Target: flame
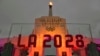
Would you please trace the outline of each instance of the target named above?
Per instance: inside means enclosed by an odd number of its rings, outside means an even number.
[[[51,5],[52,7],[53,4],[50,0],[49,5]]]

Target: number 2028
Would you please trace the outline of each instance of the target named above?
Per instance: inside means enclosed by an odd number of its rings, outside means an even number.
[[[54,45],[56,48],[58,48],[62,46],[62,39],[63,37],[61,37],[61,35],[54,35]],[[74,46],[73,44],[70,44],[71,42],[73,42],[74,38],[71,34],[65,35],[66,38],[67,38],[65,42],[66,47],[69,47],[70,48],[70,47],[73,48]],[[77,35],[75,37],[76,38],[76,41],[75,41],[77,47],[84,47],[84,41],[83,41],[83,36],[82,35]],[[48,45],[46,43],[51,41],[51,36],[47,34],[46,35],[44,35],[44,37],[49,37],[43,41],[43,47],[51,47],[51,45],[48,44]],[[59,39],[58,41],[57,39]],[[57,43],[57,42],[59,42]],[[58,44],[59,43],[59,44]]]

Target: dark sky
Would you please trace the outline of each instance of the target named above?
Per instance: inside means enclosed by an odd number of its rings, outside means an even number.
[[[11,23],[34,23],[34,19],[38,17],[45,16],[49,15],[48,14],[48,4],[49,0],[0,0],[0,38],[3,37],[4,37],[8,36],[9,30]],[[59,16],[63,18],[66,18],[66,21],[69,23],[85,23],[90,24],[92,25],[93,33],[96,32],[98,33],[94,34],[95,37],[99,37],[100,35],[96,34],[99,33],[100,28],[99,23],[100,25],[99,21],[100,23],[100,0],[53,0],[54,5],[53,8],[53,13],[55,16]]]

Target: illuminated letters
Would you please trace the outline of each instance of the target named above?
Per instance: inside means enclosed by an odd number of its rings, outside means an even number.
[[[51,40],[51,36],[47,34],[43,36],[46,38],[43,42],[43,47],[49,47],[50,49],[51,45],[46,45],[46,42],[50,42]]]
[[[54,46],[57,48],[62,46],[62,40],[61,35],[55,35],[54,38]],[[59,38],[59,42],[58,40]],[[58,38],[58,39],[57,40],[57,38]],[[57,44],[58,43],[60,44]]]
[[[69,34],[70,35],[65,35],[66,38],[68,38],[68,40],[66,40],[66,47],[68,47],[71,48],[69,47],[73,48],[75,46],[73,45],[68,44],[73,41],[73,36]]]
[[[21,36],[23,35],[19,34],[18,39],[18,44],[17,42],[18,47],[25,47],[25,45],[21,45],[20,42],[21,44]]]
[[[36,46],[37,36],[35,34],[31,34],[29,37],[28,43],[28,47],[30,47],[32,44],[35,48]],[[33,40],[34,40],[34,42],[30,42]]]
[[[72,35],[70,34],[66,35],[65,36],[66,40],[65,38],[65,43],[66,49],[67,47],[70,48],[74,48],[75,47],[74,44],[69,44],[72,43],[74,39]],[[62,47],[62,39],[63,37],[62,36],[57,34],[57,35],[52,36],[55,38],[53,39],[54,41],[54,46],[57,48]],[[29,48],[32,44],[34,48],[35,47],[36,47],[37,42],[36,44],[37,40],[37,36],[38,35],[32,34],[30,36],[29,34],[28,45]],[[83,36],[79,34],[75,36],[75,40],[76,38],[75,42],[77,47],[84,47],[84,43]],[[52,37],[51,35],[47,34],[43,35],[44,38],[43,43],[43,47],[46,48],[50,48],[52,46],[50,44],[46,44],[46,43],[51,41],[52,40],[51,36]],[[23,44],[21,44],[21,36],[22,38],[21,34],[19,34],[18,41],[17,45],[20,47],[25,47],[25,45]]]

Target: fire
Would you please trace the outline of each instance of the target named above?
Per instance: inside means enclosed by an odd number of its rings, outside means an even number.
[[[53,4],[50,0],[49,5],[51,5],[52,7]]]

